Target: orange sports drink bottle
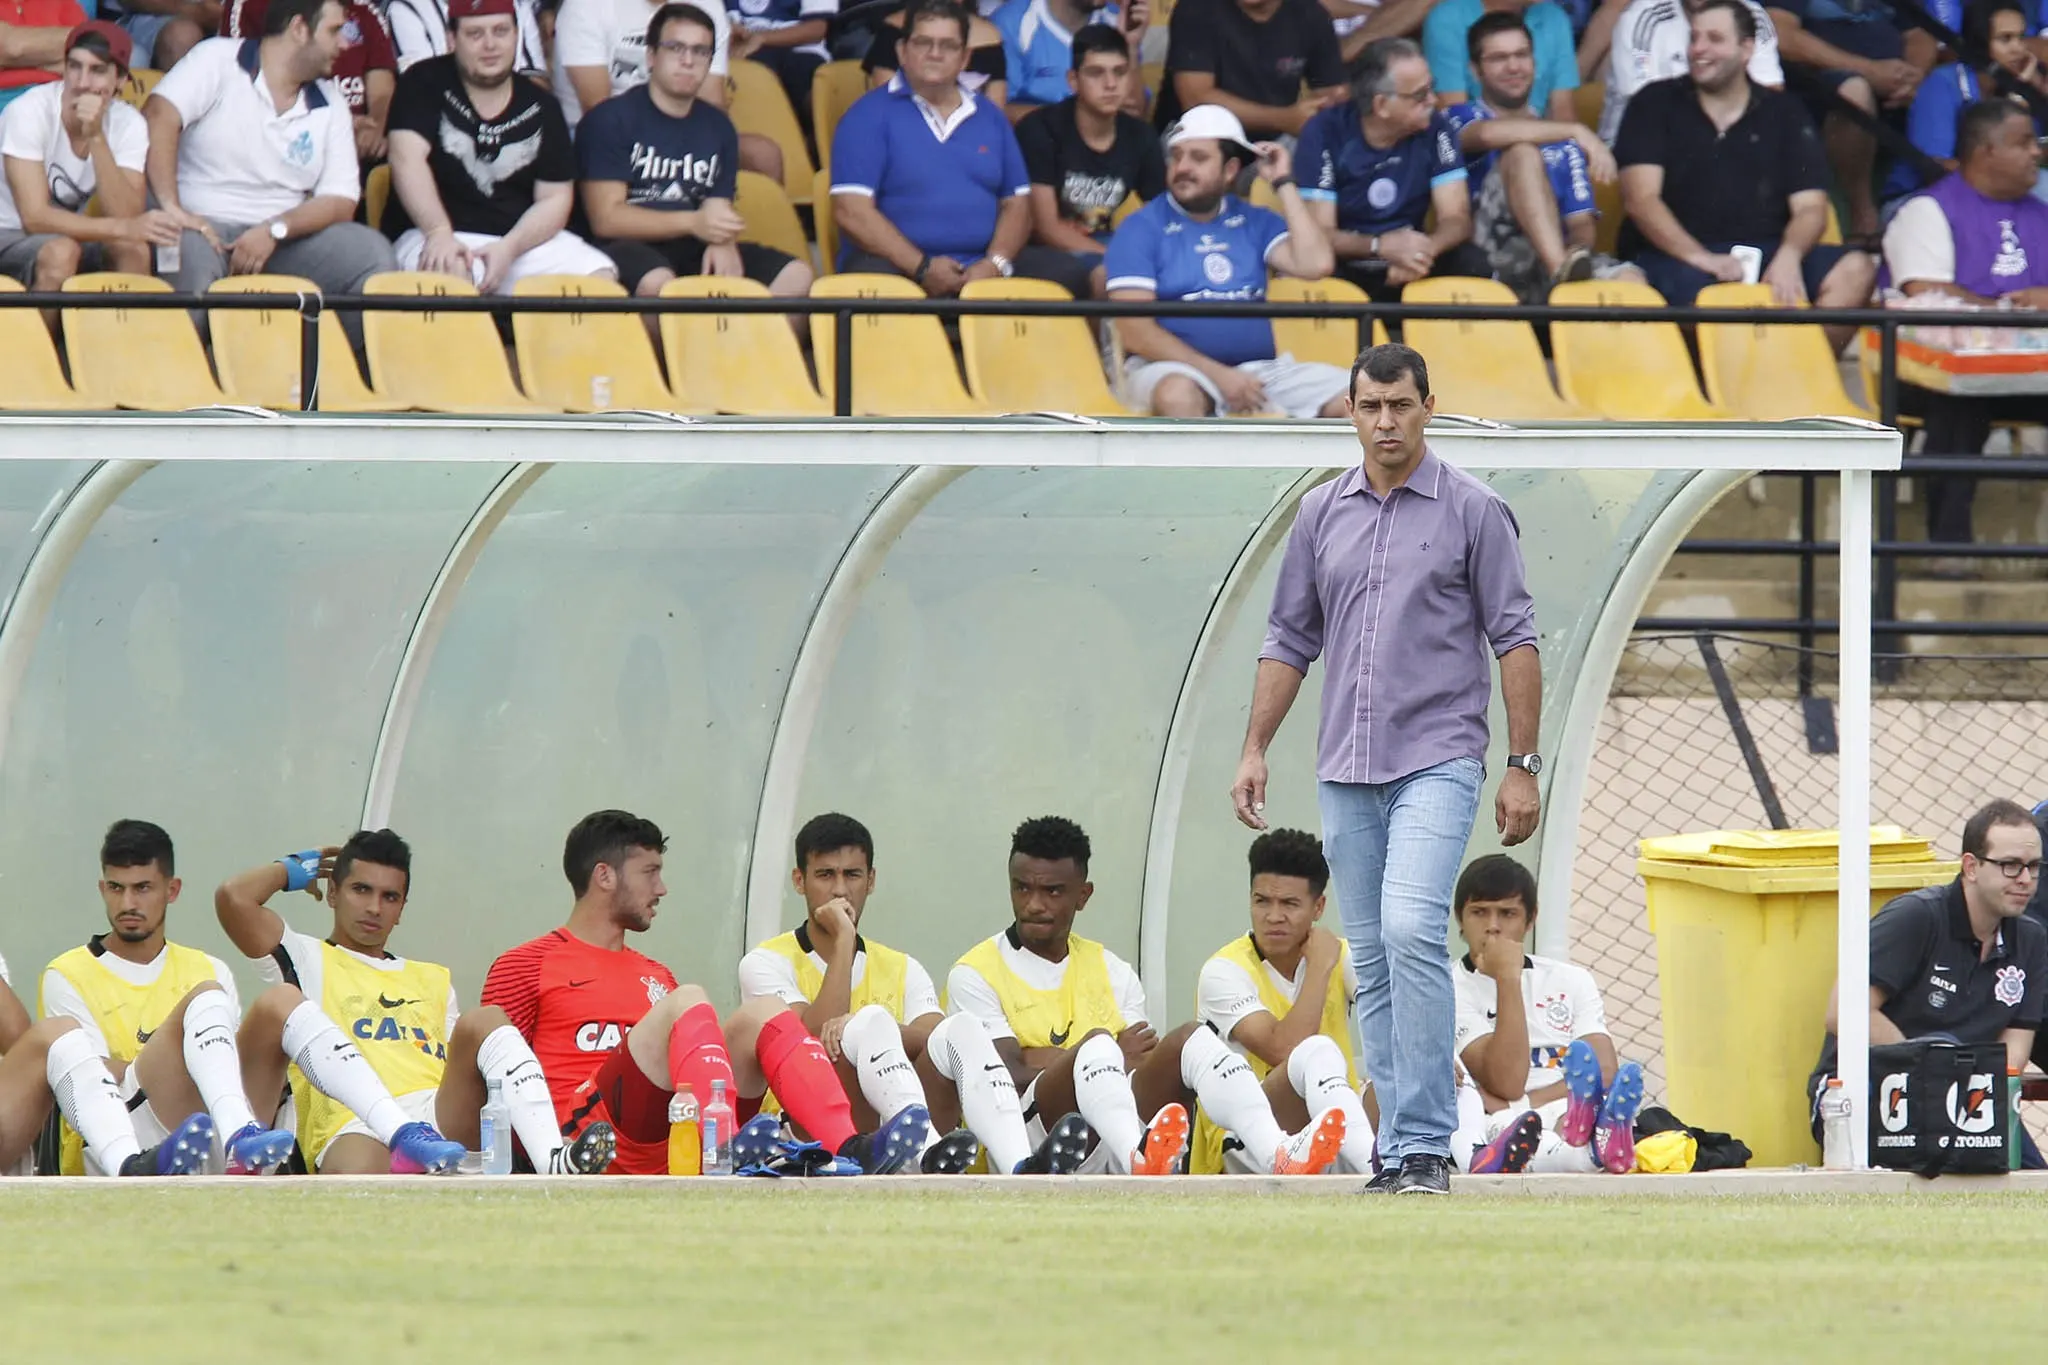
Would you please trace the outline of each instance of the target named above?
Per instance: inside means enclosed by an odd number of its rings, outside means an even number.
[[[671,1176],[688,1175],[693,1176],[702,1174],[702,1145],[699,1106],[691,1088],[685,1085],[672,1096],[669,1106],[670,1132],[668,1150],[668,1171]]]

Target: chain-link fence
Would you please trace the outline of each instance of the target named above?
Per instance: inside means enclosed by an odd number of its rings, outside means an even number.
[[[1677,832],[1770,828],[1773,801],[1788,828],[1832,828],[1837,816],[1837,762],[1832,743],[1838,659],[1831,653],[1732,635],[1641,635],[1633,638],[1621,662],[1590,759],[1571,907],[1571,955],[1599,979],[1612,1031],[1623,1054],[1643,1060],[1655,1095],[1664,1093],[1663,1043],[1655,946],[1646,918],[1644,885],[1636,870],[1638,839]],[[1963,820],[1990,798],[2005,797],[2030,805],[2048,794],[2048,656],[1879,655],[1873,697],[1871,819],[1931,839],[1940,857],[1957,858]],[[1766,778],[1762,791],[1737,735],[1736,716],[1751,738],[1756,766]],[[2048,1106],[2028,1105],[2028,1120],[2038,1139],[2048,1132]]]

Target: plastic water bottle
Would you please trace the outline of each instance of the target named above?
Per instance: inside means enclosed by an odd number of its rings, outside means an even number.
[[[732,1144],[735,1114],[725,1095],[725,1081],[712,1080],[712,1100],[703,1107],[701,1118],[702,1127],[701,1168],[704,1175],[731,1175],[733,1171]]]
[[[1827,1169],[1840,1170],[1852,1169],[1854,1164],[1851,1105],[1839,1078],[1831,1078],[1827,1083],[1819,1104],[1823,1136],[1823,1164]]]
[[[511,1115],[504,1098],[501,1080],[493,1079],[488,1084],[487,1101],[480,1115],[480,1150],[483,1156],[482,1173],[488,1175],[510,1175],[513,1168]]]
[[[673,1176],[695,1176],[703,1173],[704,1146],[699,1119],[699,1106],[692,1089],[686,1084],[671,1096],[668,1112],[670,1127],[668,1154],[668,1173]]]

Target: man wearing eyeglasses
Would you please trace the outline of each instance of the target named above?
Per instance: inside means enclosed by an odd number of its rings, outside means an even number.
[[[1955,882],[1902,894],[1882,908],[1870,923],[1869,1038],[1873,1047],[1935,1037],[1967,1046],[2004,1042],[2009,1069],[2026,1066],[2048,999],[2048,929],[2024,913],[2041,877],[2043,844],[2031,813],[2014,802],[1997,799],[1972,815],[1963,828],[1961,872]],[[1815,1098],[1836,1069],[1836,1022],[1841,1005],[1839,988],[1828,1004],[1828,1029],[1818,1067],[1809,1082],[1809,1095]],[[2022,1146],[2031,1169],[2040,1163],[2029,1141]]]

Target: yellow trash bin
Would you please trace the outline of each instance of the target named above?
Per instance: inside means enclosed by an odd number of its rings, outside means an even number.
[[[1760,1167],[1817,1162],[1804,1092],[1824,1034],[1827,1001],[1836,976],[1838,833],[1832,830],[1710,832],[1642,839],[1638,868],[1646,883],[1649,927],[1656,938],[1668,1099],[1671,1109],[1689,1124],[1734,1134],[1749,1145]],[[1930,843],[1889,825],[1872,828],[1871,912],[1904,892],[1956,877],[1960,864],[1937,860]]]

